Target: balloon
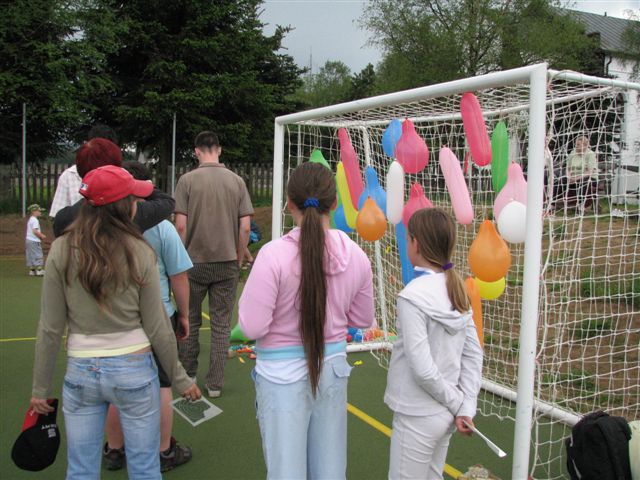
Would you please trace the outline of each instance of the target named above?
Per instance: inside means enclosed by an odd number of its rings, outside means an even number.
[[[465,155],[464,161],[463,174],[467,174],[469,167],[469,154],[468,151]]]
[[[402,123],[397,119],[393,119],[389,124],[385,130],[382,137],[382,145],[384,153],[389,157],[393,157],[394,155],[396,145],[402,134]]]
[[[497,222],[498,231],[505,240],[511,243],[521,243],[525,241],[526,237],[526,213],[527,207],[521,203],[516,201],[512,201],[503,208]]]
[[[479,289],[476,283],[472,277],[468,277],[465,281],[465,286],[471,302],[474,322],[481,347],[484,347],[484,340],[483,325],[482,310],[481,297]]]
[[[527,183],[523,175],[520,165],[516,163],[512,163],[508,169],[506,183],[497,196],[494,203],[493,213],[494,219],[498,219],[503,208],[510,202],[515,200],[525,205],[527,204]]]
[[[477,236],[472,243],[469,250],[468,260],[470,269],[476,277],[486,282],[494,282],[505,276],[511,264],[511,256],[509,248],[503,239],[500,237],[491,221],[485,220],[481,225]]]
[[[416,211],[423,208],[432,208],[433,204],[425,197],[422,186],[418,183],[414,183],[411,188],[409,199],[403,209],[402,219],[406,228],[408,226],[409,220]]]
[[[486,282],[476,278],[474,280],[477,285],[479,291],[480,297],[486,300],[492,300],[498,298],[504,291],[506,286],[506,282],[505,278],[501,278],[494,282]]]
[[[248,341],[247,337],[245,335],[242,331],[239,323],[237,323],[231,331],[230,334],[230,342],[238,342],[243,343]]]
[[[373,199],[370,197],[366,199],[362,208],[358,213],[356,221],[356,229],[358,233],[364,240],[371,241],[377,241],[384,235],[387,226],[387,222],[384,214]]]
[[[323,165],[330,170],[332,169],[324,157],[321,151],[317,149],[314,149],[311,154],[309,161],[314,163],[318,163]]]
[[[408,118],[402,123],[402,135],[396,145],[395,154],[397,161],[402,165],[405,172],[414,174],[419,172],[424,169],[428,162],[429,158],[429,151],[427,146],[423,139],[418,134],[413,123]]]
[[[341,200],[346,223],[350,229],[355,228],[356,222],[357,212],[353,206],[343,164],[342,162],[338,162],[336,174],[337,189]]]
[[[343,128],[338,129],[338,134],[340,145],[340,157],[344,167],[346,178],[351,199],[352,205],[357,205],[360,197],[364,188],[358,159],[355,150],[352,145],[347,131]]]
[[[506,126],[503,121],[499,121],[496,125],[491,136],[492,164],[491,170],[492,178],[492,187],[497,194],[503,187],[507,179],[507,171],[509,164],[509,140]]]
[[[407,284],[413,279],[414,275],[413,265],[411,263],[408,256],[407,237],[407,232],[403,223],[399,222],[396,226],[396,241],[398,248],[399,257],[401,262],[402,278],[404,286]]]
[[[387,193],[387,197],[386,214],[389,221],[393,224],[397,224],[402,221],[402,214],[404,206],[404,171],[400,163],[395,161],[391,163],[386,177]]]
[[[460,224],[467,225],[472,223],[474,216],[469,193],[467,185],[465,181],[459,161],[453,152],[448,147],[444,147],[440,150],[439,159],[439,163],[445,179],[446,186],[450,196],[454,212],[457,220]]]
[[[377,174],[374,168],[369,165],[365,170],[365,188],[358,202],[358,210],[360,210],[368,197],[371,197],[376,203],[382,212],[386,215],[387,194],[381,186],[378,179]]]
[[[340,230],[344,231],[345,233],[349,233],[353,232],[353,229],[349,227],[345,216],[344,207],[341,203],[336,209],[334,215],[334,219],[335,227]]]
[[[465,133],[470,150],[473,162],[480,166],[487,166],[491,161],[491,147],[480,105],[475,95],[471,92],[467,92],[461,97],[460,107],[463,123]]]

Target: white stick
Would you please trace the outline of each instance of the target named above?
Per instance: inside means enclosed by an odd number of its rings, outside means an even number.
[[[505,457],[507,454],[482,433],[474,426],[468,423],[467,421],[463,420],[463,423],[475,433],[483,440],[484,440],[488,447],[501,458]]]

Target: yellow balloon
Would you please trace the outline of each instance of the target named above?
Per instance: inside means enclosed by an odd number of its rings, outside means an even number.
[[[343,206],[346,222],[350,228],[355,229],[358,211],[354,207],[350,195],[343,163],[340,161],[337,166],[336,177],[337,186]]]
[[[476,277],[474,280],[478,288],[480,295],[480,297],[486,300],[492,300],[497,298],[502,295],[505,289],[506,285],[506,278],[504,277],[494,282],[487,282],[483,281]]]

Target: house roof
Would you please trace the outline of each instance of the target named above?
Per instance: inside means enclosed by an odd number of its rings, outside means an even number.
[[[585,26],[587,34],[596,33],[600,33],[600,47],[606,52],[624,52],[627,50],[623,41],[623,34],[627,28],[634,24],[640,24],[640,22],[602,15],[572,10],[568,10],[569,14]]]

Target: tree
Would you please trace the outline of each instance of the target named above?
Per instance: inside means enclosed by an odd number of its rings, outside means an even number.
[[[3,3],[0,18],[0,91],[2,95],[0,106],[0,162],[12,162],[21,156],[22,103],[26,103],[27,119],[27,160],[32,161],[42,161],[48,156],[68,148],[68,142],[78,129],[89,122],[95,109],[92,103],[93,95],[107,88],[108,80],[101,75],[98,57],[81,40],[76,24],[76,10],[63,1],[41,0],[18,0],[11,3]],[[106,42],[102,50],[109,49]]]
[[[584,58],[590,58],[595,43],[584,35],[583,28],[557,8],[555,0],[373,0],[360,22],[373,34],[370,42],[382,48],[384,56],[378,72],[378,87],[385,91],[402,89],[476,75],[546,60],[554,67],[578,69],[584,64]]]
[[[622,39],[626,51],[623,56],[624,60],[632,62],[632,78],[637,81],[640,80],[640,12],[635,12],[631,10],[626,11],[628,19],[632,21],[623,33]]]
[[[341,61],[333,61],[329,60],[319,69],[318,73],[308,73],[303,80],[303,84],[298,91],[297,98],[302,101],[303,105],[308,108],[316,108],[342,102],[349,100],[351,89],[351,73],[349,67]]]
[[[278,28],[272,36],[264,36],[258,14],[259,0],[230,1],[188,0],[169,2],[158,0],[86,0],[84,6],[85,24],[85,41],[98,46],[105,32],[118,31],[119,39],[118,49],[106,53],[107,72],[115,88],[96,99],[99,109],[97,119],[116,128],[122,142],[159,157],[161,168],[165,169],[171,157],[173,113],[177,115],[177,141],[179,158],[189,158],[193,149],[193,139],[200,130],[215,130],[221,138],[224,161],[266,161],[272,154],[273,117],[293,109],[289,96],[299,84],[299,70],[290,56],[278,54],[286,29]]]
[[[370,63],[358,73],[353,75],[351,79],[351,88],[350,99],[355,100],[369,97],[375,94],[376,77],[376,73],[373,65]]]

